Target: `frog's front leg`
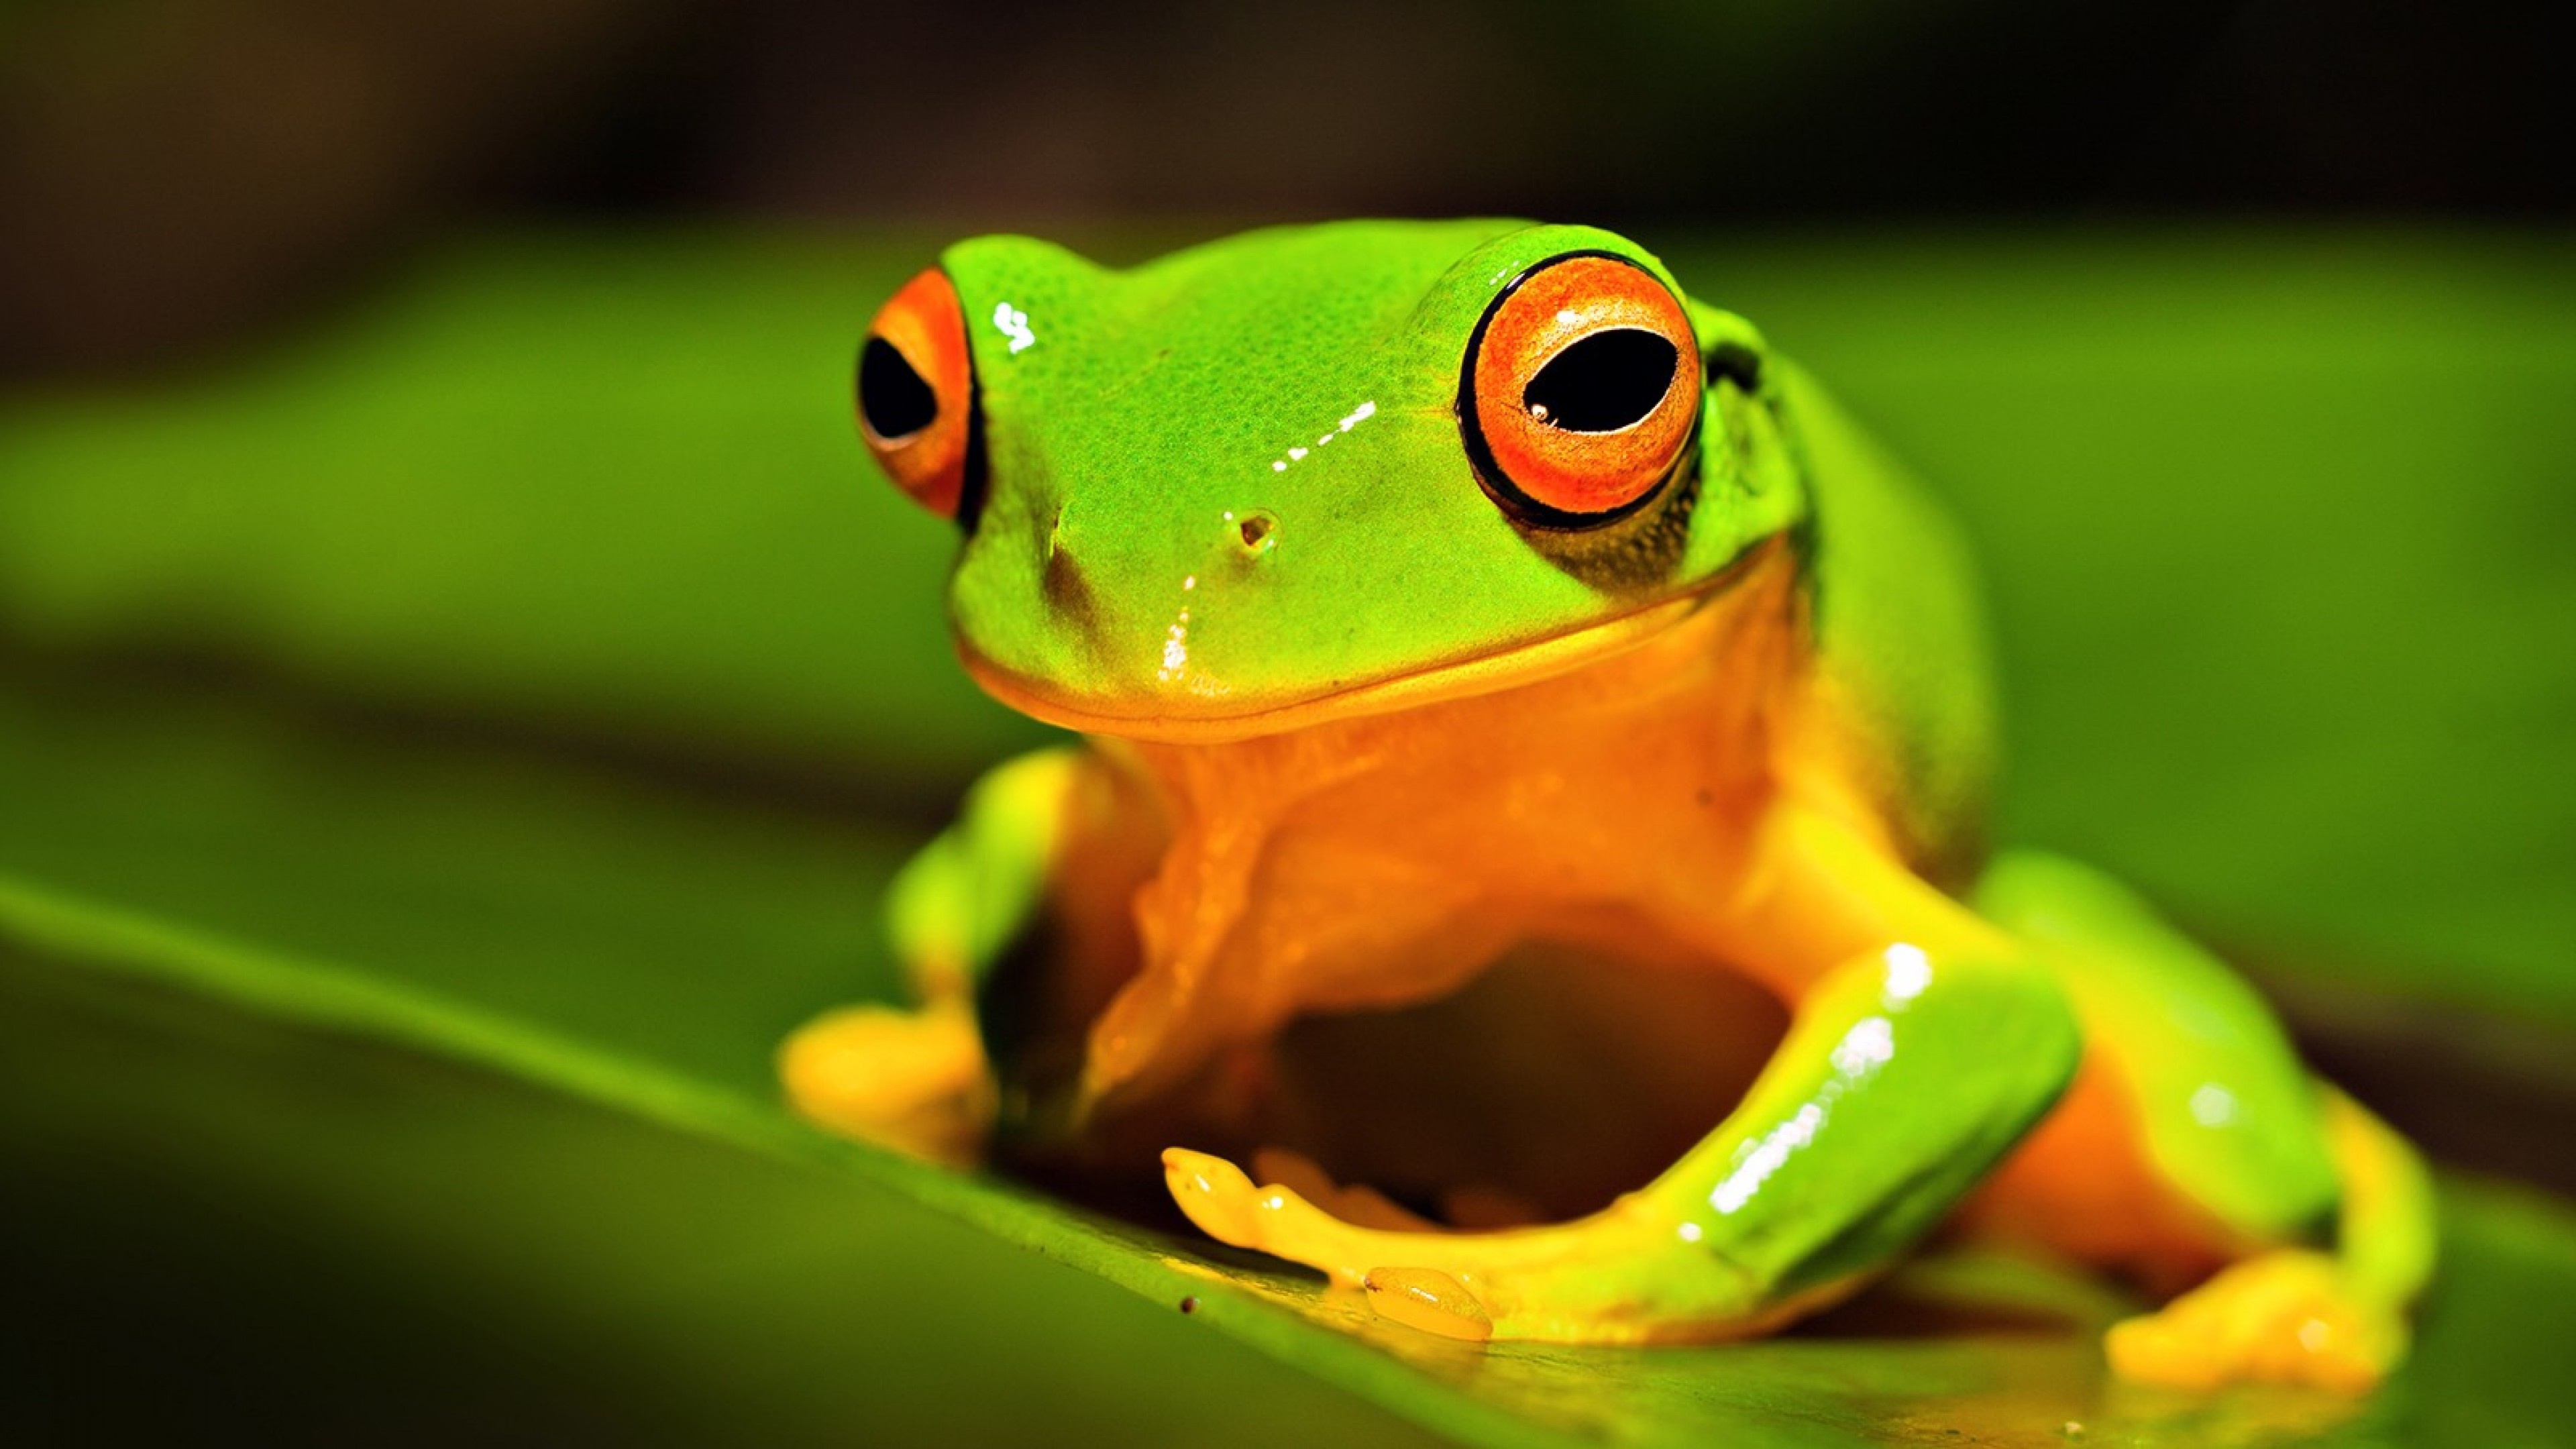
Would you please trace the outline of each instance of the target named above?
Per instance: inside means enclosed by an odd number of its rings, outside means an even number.
[[[836,1131],[936,1161],[967,1166],[981,1157],[992,1127],[997,1097],[973,1002],[979,981],[1030,924],[1043,903],[1050,868],[1085,761],[1079,749],[1059,748],[1023,755],[992,770],[971,789],[959,818],[905,865],[889,888],[888,932],[918,1009],[871,1004],[835,1009],[800,1028],[780,1048],[779,1069],[789,1099],[800,1113]]]
[[[1168,1184],[1182,1207],[1212,1237],[1307,1264],[1369,1293],[1382,1314],[1453,1336],[1620,1342],[1725,1338],[1759,1332],[1845,1293],[1932,1227],[2057,1098],[2080,1054],[2073,1015],[2050,975],[1883,859],[1827,892],[1803,892],[1802,911],[1832,895],[1870,903],[1860,914],[1875,921],[1922,920],[1922,940],[1896,938],[1831,970],[1805,995],[1789,1033],[1745,1099],[1717,1130],[1652,1183],[1592,1216],[1558,1225],[1489,1233],[1388,1232],[1341,1222],[1285,1187],[1257,1187],[1223,1160],[1179,1149],[1165,1155]]]

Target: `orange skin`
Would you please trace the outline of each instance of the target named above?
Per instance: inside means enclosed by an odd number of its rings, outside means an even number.
[[[1776,803],[1793,801],[1892,856],[1897,850],[1847,759],[1851,739],[1803,663],[1792,559],[1775,547],[1684,624],[1600,663],[1516,689],[1212,745],[1129,741],[1098,757],[1100,802],[1064,840],[1063,859],[1125,862],[1124,881],[1087,871],[1060,892],[1065,957],[1087,984],[1068,1019],[1086,1022],[1077,1114],[1116,1113],[1178,1088],[1226,1048],[1262,1045],[1299,1016],[1404,1007],[1450,995],[1517,941],[1540,935],[1660,970],[1744,972],[1792,1006],[1830,969],[1902,931],[1886,919],[1913,911],[1964,934],[1981,928],[1928,891],[1896,908],[1856,902],[1764,828]],[[2249,1246],[2156,1174],[2113,1073],[2089,1069],[1962,1209],[1962,1224],[2133,1272],[2169,1291],[2199,1280]],[[1566,750],[1565,740],[1619,742],[1616,750]],[[1101,911],[1096,903],[1124,899],[1133,912]]]
[[[1456,993],[1517,941],[1539,936],[1653,976],[1741,972],[1794,1010],[1842,964],[1894,938],[1941,950],[1991,948],[1995,930],[1918,877],[1879,818],[1828,684],[1810,667],[1793,555],[1774,545],[1674,625],[1586,666],[1446,701],[1224,742],[1118,741],[1083,756],[1067,782],[1051,871],[1056,970],[1039,1012],[1068,1100],[1057,1129],[1111,1160],[1176,1131],[1262,1133],[1278,1078],[1266,1050],[1298,1017],[1407,1007]],[[1175,1150],[1164,1159],[1185,1211],[1211,1234],[1321,1265],[1399,1322],[1461,1337],[1493,1336],[1498,1318],[1556,1336],[1708,1338],[1760,1332],[1840,1298],[1866,1279],[1857,1273],[1681,1324],[1557,1318],[1513,1307],[1511,1253],[1380,1264],[1392,1242],[1506,1243],[1543,1238],[1506,1189],[1485,1191],[1501,1233],[1463,1234],[1330,1178],[1294,1151],[1256,1155],[1273,1187],[1258,1189],[1219,1159]],[[2173,1292],[2274,1244],[2226,1224],[2171,1184],[2148,1150],[2116,1066],[2096,1060],[1952,1217],[1960,1230],[2039,1243]],[[958,1111],[957,1083],[986,1081],[951,1016],[920,1082],[946,1085],[948,1109],[905,1117],[845,1095],[824,1078],[851,1065],[849,1029],[808,1031],[787,1058],[791,1091],[808,1111],[841,1127],[959,1161],[954,1136],[990,1120],[989,1087]],[[2357,1389],[2377,1380],[2376,1351],[2276,1355],[2266,1374]],[[2139,1376],[2218,1383],[2243,1369],[2172,1348],[2169,1336],[2126,1354]],[[1618,1214],[1650,1189],[1584,1222],[1605,1245],[1638,1235]],[[2344,1310],[2308,1284],[2289,1309],[2309,1324]],[[1564,749],[1567,740],[1617,740],[1617,750]],[[2356,1322],[2342,1340],[2371,1340],[2385,1328]],[[889,1062],[881,1032],[864,1047]]]

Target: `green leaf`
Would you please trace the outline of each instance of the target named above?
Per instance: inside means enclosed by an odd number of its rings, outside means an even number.
[[[220,864],[186,840],[123,887],[152,911],[119,910],[64,887],[0,881],[14,1144],[67,1137],[162,1157],[359,1244],[489,1280],[445,1311],[538,1318],[555,1354],[679,1360],[686,1373],[612,1382],[795,1432],[942,1412],[922,1373],[989,1413],[965,1377],[970,1364],[1034,1393],[1233,1424],[1238,1407],[1270,1405],[1283,1426],[1350,1417],[1349,1434],[1393,1431],[1351,1405],[1318,1399],[1306,1375],[1457,1437],[1499,1444],[1601,1434],[1650,1442],[1836,1443],[1906,1425],[2012,1437],[2076,1420],[2101,1433],[2262,1435],[2329,1423],[2331,1402],[2244,1395],[2213,1408],[2104,1386],[2093,1336],[2123,1304],[2097,1288],[2005,1262],[1936,1261],[1890,1292],[1812,1336],[1714,1349],[1619,1352],[1510,1348],[1479,1352],[1381,1325],[1302,1280],[1083,1218],[1004,1185],[937,1171],[808,1132],[781,1113],[764,1077],[767,1045],[809,1005],[844,989],[814,962],[856,955],[829,924],[864,922],[866,889],[892,855],[830,817],[747,818],[739,808],[564,772],[535,794],[525,765],[446,747],[312,734],[242,709],[64,698],[47,691],[4,738],[13,800],[47,807],[27,857],[66,844],[115,792],[195,800],[191,829],[232,846]],[[2576,1322],[2576,1242],[2557,1213],[2463,1191],[2452,1205],[2452,1272],[2413,1376],[2347,1432],[2438,1422],[2448,1413],[2524,1430],[2571,1406],[2536,1356]],[[117,854],[95,826],[89,866],[55,865],[95,889],[154,843],[138,818]],[[702,1297],[721,1303],[727,1325],[818,1377],[794,1382],[697,1325]],[[1041,1255],[1138,1292],[1156,1321],[1071,1289]],[[179,796],[186,779],[294,780],[288,798]],[[1304,1372],[1280,1379],[1207,1344],[1237,1339]],[[1035,1253],[1020,1260],[939,1225],[944,1217]],[[308,916],[241,882],[302,885]],[[656,1256],[708,1252],[754,1256],[718,1270]],[[842,1338],[873,1346],[876,1363],[833,1365]],[[1179,1395],[1180,1367],[1232,1397]],[[582,874],[516,868],[541,857],[586,863]],[[490,1308],[497,1280],[539,1300]],[[680,1298],[639,1305],[639,1279]]]
[[[2556,1358],[2576,1325],[2576,1233],[2562,1207],[2491,1186],[2451,1185],[2446,1272],[2412,1369],[2367,1405],[2249,1392],[2205,1402],[2105,1384],[2095,1336],[2126,1304],[2102,1286],[2005,1260],[1936,1257],[1809,1332],[1690,1351],[1472,1350],[1381,1325],[1296,1274],[1078,1215],[1002,1182],[934,1171],[807,1131],[777,1108],[768,1052],[805,1015],[887,985],[874,890],[975,765],[1034,737],[959,681],[938,628],[939,530],[862,472],[842,415],[848,344],[875,299],[928,253],[764,241],[561,241],[488,246],[435,271],[373,313],[234,374],[142,393],[18,398],[0,418],[0,1143],[52,1346],[20,1360],[39,1387],[73,1369],[161,1385],[210,1414],[260,1396],[346,1430],[394,1402],[463,1436],[481,1402],[556,1436],[1365,1442],[1428,1433],[1477,1443],[2547,1441],[2576,1411]],[[1733,251],[1676,259],[1815,365],[1955,493],[1988,542],[2023,751],[2014,830],[2084,850],[2257,937],[2352,947],[2384,984],[2570,1017],[2563,894],[2539,890],[2568,813],[2569,582],[2530,535],[2567,506],[2534,479],[2575,428],[2556,404],[2576,367],[2565,255],[2493,243],[2236,238],[2209,243]],[[134,1324],[171,1336],[128,1364]]]

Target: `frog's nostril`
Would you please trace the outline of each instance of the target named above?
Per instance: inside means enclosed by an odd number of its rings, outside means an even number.
[[[1264,508],[1225,513],[1225,520],[1234,533],[1237,546],[1246,557],[1257,557],[1267,553],[1276,547],[1278,539],[1278,519]]]
[[[1050,544],[1041,576],[1041,587],[1049,607],[1060,616],[1088,619],[1093,612],[1094,602],[1086,572],[1077,556],[1069,550],[1060,551]]]

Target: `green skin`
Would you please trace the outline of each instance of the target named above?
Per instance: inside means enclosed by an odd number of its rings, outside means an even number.
[[[2325,1097],[2253,991],[2109,881],[2051,857],[2008,856],[1980,869],[1979,833],[1993,757],[1987,662],[1963,553],[1938,510],[1742,318],[1686,301],[1702,350],[1759,357],[1759,385],[1711,377],[1702,403],[1702,495],[1682,542],[1645,567],[1533,535],[1475,484],[1457,418],[1461,358],[1471,331],[1501,289],[1540,260],[1593,249],[1630,259],[1685,297],[1661,263],[1624,238],[1591,228],[1477,222],[1342,224],[1251,233],[1115,273],[1032,239],[987,236],[951,247],[942,262],[964,305],[986,452],[986,489],[954,573],[948,602],[961,649],[1016,702],[1100,735],[1264,733],[1273,712],[1574,632],[1695,588],[1769,538],[1791,536],[1808,568],[1816,668],[1844,687],[1897,778],[1888,805],[1911,856],[1946,893],[1907,879],[1942,910],[1963,903],[2020,949],[1934,949],[1931,987],[1905,996],[1898,967],[1873,954],[1819,982],[1747,1100],[1706,1141],[1636,1198],[1656,1232],[1619,1236],[1572,1224],[1520,1268],[1419,1256],[1463,1282],[1514,1276],[1506,1296],[1541,1304],[1534,1333],[1583,1338],[1585,1324],[1752,1329],[1878,1271],[1939,1221],[2057,1100],[2087,1047],[2121,1068],[2156,1172],[2217,1222],[2259,1246],[2341,1233],[2341,1265],[2354,1296],[2393,1310],[2428,1271],[2430,1233],[2420,1176],[2397,1144],[2362,1202],[2330,1146]],[[893,927],[905,957],[990,967],[1044,907],[1068,751],[1005,765],[897,883]],[[1162,642],[1187,607],[1186,666],[1175,671]],[[1855,1064],[1849,1043],[1884,1026],[1886,1052]],[[1241,524],[1259,513],[1273,531],[1249,541]]]

